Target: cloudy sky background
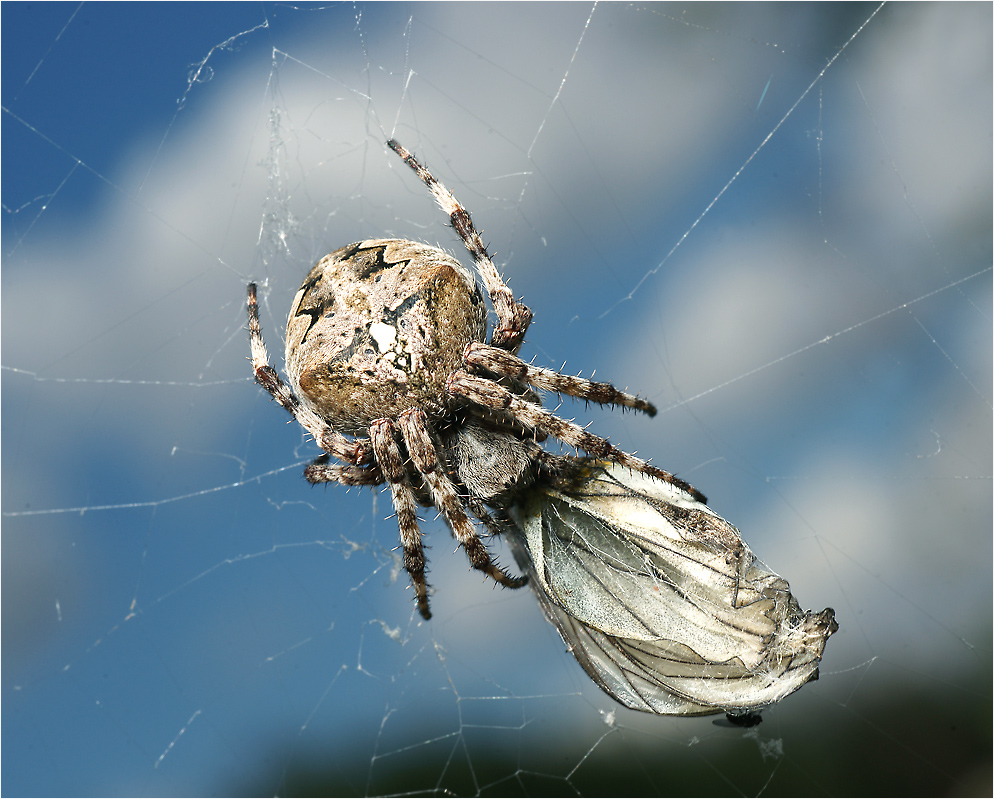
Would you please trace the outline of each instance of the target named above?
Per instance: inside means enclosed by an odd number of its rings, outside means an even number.
[[[3,101],[3,792],[11,794],[295,793],[305,778],[355,793],[516,791],[645,792],[968,792],[990,778],[991,556],[991,9],[989,5],[702,5],[83,5],[3,4]],[[385,494],[306,485],[299,472],[317,450],[251,380],[244,320],[245,283],[262,284],[264,334],[279,366],[286,311],[303,275],[322,254],[362,237],[400,236],[461,248],[423,188],[382,143],[392,135],[418,154],[470,209],[513,290],[537,312],[524,355],[636,389],[662,409],[654,420],[566,403],[562,411],[697,485],[809,608],[835,607],[842,630],[828,643],[821,679],[770,711],[754,732],[628,713],[605,696],[581,672],[528,592],[496,591],[469,570],[440,522],[425,514],[435,618],[420,624],[396,558],[396,527]]]

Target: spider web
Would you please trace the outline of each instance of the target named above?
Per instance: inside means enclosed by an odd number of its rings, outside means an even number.
[[[3,5],[3,91],[3,792],[7,794],[634,794],[989,793],[991,789],[991,6],[979,5],[630,6],[626,5]],[[244,284],[260,281],[264,334],[280,366],[284,317],[302,276],[323,253],[363,237],[400,236],[462,249],[422,186],[382,143],[394,135],[442,179],[473,214],[511,286],[537,313],[523,355],[633,387],[662,408],[654,420],[565,403],[559,412],[691,481],[790,585],[805,608],[835,607],[842,630],[828,644],[821,676],[748,729],[631,713],[604,696],[580,670],[528,592],[498,591],[470,571],[440,522],[423,513],[435,618],[424,624],[414,610],[387,495],[307,486],[300,473],[317,449],[250,380]]]

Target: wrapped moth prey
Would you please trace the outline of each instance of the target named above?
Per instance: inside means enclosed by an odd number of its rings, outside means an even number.
[[[562,480],[538,483],[514,509],[518,529],[506,532],[519,566],[525,571],[545,613],[589,676],[608,694],[632,709],[668,715],[699,715],[726,712],[734,719],[782,699],[816,677],[827,638],[838,629],[832,608],[816,613],[801,610],[786,581],[758,561],[735,529],[682,487],[605,461],[572,458]]]

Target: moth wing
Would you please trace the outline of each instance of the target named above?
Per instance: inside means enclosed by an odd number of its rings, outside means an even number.
[[[628,707],[663,714],[690,715],[757,708],[780,699],[815,677],[826,639],[837,627],[831,609],[819,614],[803,613],[785,581],[757,560],[734,529],[682,489],[612,466],[591,469],[585,478],[562,489],[538,488],[518,509],[519,532],[510,534],[512,549],[522,569],[528,572],[544,611],[582,666],[601,688]]]

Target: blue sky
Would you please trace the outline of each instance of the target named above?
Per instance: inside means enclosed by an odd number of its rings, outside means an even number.
[[[628,774],[636,794],[686,784],[698,792],[785,793],[882,791],[878,776],[901,763],[909,790],[970,792],[989,749],[991,454],[991,8],[987,5],[761,5],[645,6],[541,5],[2,4],[3,177],[3,793],[115,795],[294,792],[299,768],[323,768],[323,779],[349,793],[501,789],[547,773],[555,791],[604,792],[597,775]],[[427,162],[473,213],[513,290],[537,312],[524,353],[544,365],[608,379],[649,396],[662,411],[654,421],[567,403],[559,411],[692,482],[791,586],[804,608],[835,607],[842,629],[828,644],[821,679],[768,712],[756,738],[700,720],[661,719],[623,711],[585,678],[527,592],[496,592],[472,575],[440,522],[423,512],[436,618],[420,624],[396,560],[396,527],[385,494],[308,486],[299,474],[317,450],[251,382],[244,319],[245,283],[260,282],[264,333],[278,367],[285,314],[301,278],[320,255],[361,237],[400,236],[460,248],[425,191],[382,144],[393,135]]]

